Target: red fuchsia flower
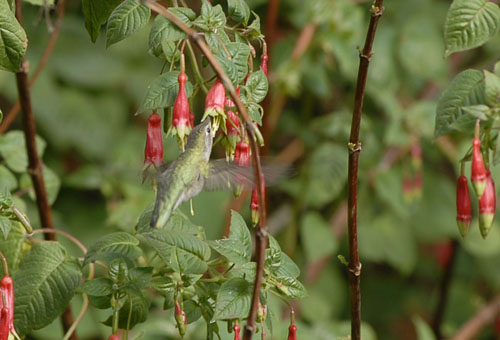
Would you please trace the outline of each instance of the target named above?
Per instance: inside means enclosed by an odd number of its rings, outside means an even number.
[[[113,334],[107,339],[110,340],[120,340],[120,338],[117,334]]]
[[[163,161],[163,141],[162,136],[161,117],[156,113],[152,113],[148,119],[147,136],[145,150],[145,167],[153,164],[157,166],[161,165]]]
[[[267,78],[268,74],[268,55],[266,54],[262,54],[261,59],[261,63],[260,68],[264,73],[266,76]]]
[[[486,184],[482,195],[479,201],[479,223],[481,234],[485,239],[490,229],[494,219],[496,207],[496,197],[495,184],[492,178],[489,170],[487,170],[486,179]]]
[[[249,166],[251,162],[250,153],[250,147],[248,143],[244,141],[241,141],[237,143],[234,156],[234,162],[236,165],[243,166]]]
[[[191,114],[185,88],[187,77],[185,73],[181,72],[178,77],[179,86],[179,90],[178,95],[175,101],[173,109],[173,114],[172,125],[171,130],[173,135],[177,135],[180,146],[182,151],[184,151],[186,140],[191,130],[191,119],[190,114]]]
[[[203,116],[202,121],[206,119],[206,117],[211,116],[215,118],[212,121],[212,125],[214,133],[215,133],[219,126],[221,122],[225,117],[224,106],[226,99],[224,86],[218,77],[208,92],[206,96],[205,107],[205,111]]]
[[[481,197],[485,189],[486,185],[486,170],[480,149],[481,143],[479,138],[475,137],[473,140],[472,165],[471,166],[471,180],[472,184],[477,196]]]
[[[236,107],[236,105],[230,97],[227,97],[226,96],[224,105],[227,107],[232,108]],[[236,88],[236,94],[239,98],[240,94],[241,88],[239,84]]]
[[[8,307],[5,306],[1,308],[0,315],[0,340],[8,340],[10,331],[9,322],[11,312],[10,311]]]
[[[226,132],[222,131],[223,137],[221,144],[225,147],[226,155],[226,159],[233,159],[237,143],[241,140],[240,135],[240,124],[238,116],[232,111],[228,111],[226,120],[225,127]]]
[[[295,324],[293,324],[289,326],[288,340],[297,340],[297,328]]]
[[[252,191],[252,195],[250,207],[251,213],[251,217],[253,226],[256,226],[259,221],[259,205],[257,188],[255,186]]]
[[[189,124],[192,130],[193,127],[194,129],[195,118],[194,113],[190,112],[189,117]]]
[[[469,230],[472,218],[471,213],[471,202],[468,187],[468,181],[466,176],[460,175],[457,181],[456,202],[457,216],[456,218],[458,227],[462,237],[465,237]]]
[[[240,328],[239,324],[236,323],[233,327],[234,333],[235,333],[234,338],[234,340],[241,340],[240,335],[241,326]]]

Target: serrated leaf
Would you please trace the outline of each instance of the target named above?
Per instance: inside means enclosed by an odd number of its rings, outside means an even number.
[[[227,55],[218,54],[214,56],[218,62],[221,66],[224,72],[229,78],[233,84],[237,84],[238,76],[238,71],[235,64],[231,61],[233,60],[228,59]]]
[[[145,294],[140,291],[140,295],[132,295],[124,300],[122,305],[119,311],[119,316],[118,327],[126,330],[128,325],[130,330],[137,324],[144,322],[148,317],[150,302],[151,302],[149,294]],[[112,315],[103,323],[106,325],[111,326],[112,322]],[[130,321],[130,324],[128,323],[130,310],[132,310]]]
[[[42,328],[50,323],[63,312],[69,303],[81,281],[81,273],[80,268],[76,261],[69,260],[65,250],[59,243],[42,241],[33,244],[31,250],[22,260],[18,270],[14,273],[15,311],[14,322],[18,334],[22,337],[31,331]]]
[[[151,13],[150,9],[137,0],[126,0],[120,4],[111,14],[108,21],[106,35],[106,46],[108,47],[124,39],[133,34],[143,27],[148,23]]]
[[[493,106],[500,101],[500,77],[497,75],[486,70],[484,70],[485,82],[485,97],[487,105]]]
[[[220,5],[212,6],[207,0],[203,0],[200,16],[194,21],[194,25],[207,32],[210,31],[214,31],[218,29],[223,27],[226,23],[226,18],[222,8]]]
[[[88,250],[84,260],[84,265],[99,260],[109,261],[115,258],[126,258],[130,260],[134,260],[139,257],[142,253],[141,249],[138,247],[139,241],[133,236],[125,232],[116,232],[104,236],[95,242]]]
[[[26,33],[15,17],[12,11],[11,11],[7,0],[0,0],[0,69],[15,72],[19,71],[21,62],[26,52],[28,43]]]
[[[248,45],[244,43],[236,42],[229,42],[225,44],[226,48],[231,56],[231,60],[234,65],[237,72],[237,77],[234,81],[232,78],[233,84],[238,84],[242,82],[248,73],[248,59],[250,55],[250,49]]]
[[[106,277],[100,277],[89,281],[86,281],[82,287],[83,291],[87,294],[93,296],[107,296],[111,294],[113,289],[113,281]]]
[[[228,12],[230,16],[230,17],[239,22],[241,22],[245,25],[247,25],[250,15],[250,10],[245,0],[228,0]]]
[[[260,19],[256,12],[253,11],[251,12],[255,17],[251,24],[247,27],[248,35],[251,37],[256,37],[254,38],[262,37]]]
[[[475,70],[467,70],[458,74],[443,92],[438,101],[438,105],[436,110],[435,137],[436,138],[453,131],[453,123],[461,118],[464,113],[462,107],[484,103],[484,78],[482,72]]]
[[[122,0],[109,0],[105,1],[101,0],[82,0],[82,7],[84,15],[85,22],[85,26],[91,38],[92,42],[95,43],[99,35],[101,27],[108,19],[110,15],[116,7],[120,4]]]
[[[135,267],[129,270],[129,278],[131,283],[140,289],[144,288],[151,282],[152,278],[153,267]]]
[[[235,319],[247,317],[249,312],[252,297],[251,286],[246,280],[239,278],[233,278],[222,284],[218,293],[215,306],[215,311],[212,320]]]
[[[277,241],[273,236],[269,236],[269,246],[266,250],[266,256],[265,267],[271,271],[273,272],[277,270],[281,265],[282,257],[282,252],[278,242]]]
[[[162,49],[162,43],[168,41],[170,42],[177,41],[185,37],[185,33],[163,16],[158,15],[153,22],[149,37],[149,51],[156,56],[160,56]],[[168,10],[181,20],[183,22],[190,27],[192,26],[192,20],[195,20],[196,15],[190,8],[169,8]]]
[[[148,87],[146,94],[138,111],[140,113],[147,111],[170,107],[173,106],[178,93],[178,79],[179,71],[171,71],[163,74],[156,78]],[[192,95],[193,87],[188,80],[186,83],[186,93],[188,98]]]
[[[12,227],[12,224],[8,217],[2,216],[0,216],[0,230],[2,233],[5,241],[6,240],[7,240],[9,233]]]
[[[26,152],[25,141],[24,136],[22,131],[14,130],[16,131],[10,131],[0,137],[0,154],[4,159],[8,167],[15,172],[21,173],[26,172],[28,165],[28,158]],[[39,156],[42,156],[46,143],[38,135],[36,138],[37,148],[37,152]]]
[[[163,229],[151,231],[143,234],[147,244],[155,250],[164,263],[177,272],[185,274],[203,274],[208,268],[206,261],[210,258],[210,249],[208,245],[198,238],[188,233],[163,228]]]
[[[0,191],[9,191],[9,192],[13,190],[17,187],[17,180],[15,176],[4,166],[0,164]]]
[[[497,4],[484,0],[454,0],[450,7],[446,18],[444,35],[445,37],[445,57],[455,52],[470,49],[482,45],[497,33],[500,26],[500,9]]]
[[[275,280],[275,286],[279,292],[283,294],[287,297],[292,299],[301,298],[305,297],[307,295],[305,287],[296,278],[288,277],[277,277],[272,280]]]
[[[268,91],[268,82],[267,77],[263,71],[259,70],[260,71],[253,72],[249,77],[246,82],[244,87],[245,91],[245,94],[247,101],[257,103],[261,102],[266,96]]]
[[[230,277],[233,277],[242,278],[246,280],[251,283],[255,282],[256,270],[256,263],[254,262],[248,262],[241,265],[236,265],[231,269],[229,273]]]
[[[461,108],[469,114],[474,118],[474,122],[477,119],[485,120],[488,119],[488,115],[490,114],[490,109],[488,106],[480,104],[480,105],[465,106]],[[458,129],[460,129],[455,126],[457,124],[454,124],[454,128]]]
[[[273,274],[278,277],[288,277],[297,278],[300,274],[300,269],[287,254],[282,252],[281,255],[281,264]]]

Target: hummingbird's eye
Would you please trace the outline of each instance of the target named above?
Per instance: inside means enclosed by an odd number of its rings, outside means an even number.
[[[207,133],[210,133],[211,131],[210,127],[208,126],[206,130]]]

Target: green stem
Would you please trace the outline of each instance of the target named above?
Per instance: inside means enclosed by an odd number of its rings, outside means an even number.
[[[202,76],[198,65],[197,60],[195,55],[191,44],[189,40],[187,40],[187,46],[188,54],[192,67],[196,80],[199,85],[205,94],[209,93],[208,92],[208,90],[204,84],[204,80]]]
[[[72,335],[83,318],[87,310],[88,310],[89,302],[88,296],[85,294],[83,294],[83,305],[81,310],[79,314],[71,326],[66,333],[63,338],[63,340],[69,340]]]
[[[128,340],[128,335],[130,327],[132,314],[133,305],[132,298],[130,294],[128,294],[128,296],[130,303],[129,312],[127,322],[127,327],[125,331],[124,340]]]

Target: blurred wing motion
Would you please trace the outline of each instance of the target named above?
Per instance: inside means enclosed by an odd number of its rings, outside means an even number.
[[[210,161],[208,177],[204,180],[204,189],[209,191],[226,190],[231,190],[235,189],[239,186],[243,186],[251,190],[255,184],[254,170],[252,166],[239,166],[233,163],[229,163],[224,159]],[[262,166],[262,170],[264,174],[266,186],[272,185],[291,175],[291,167],[274,162],[265,161]]]

